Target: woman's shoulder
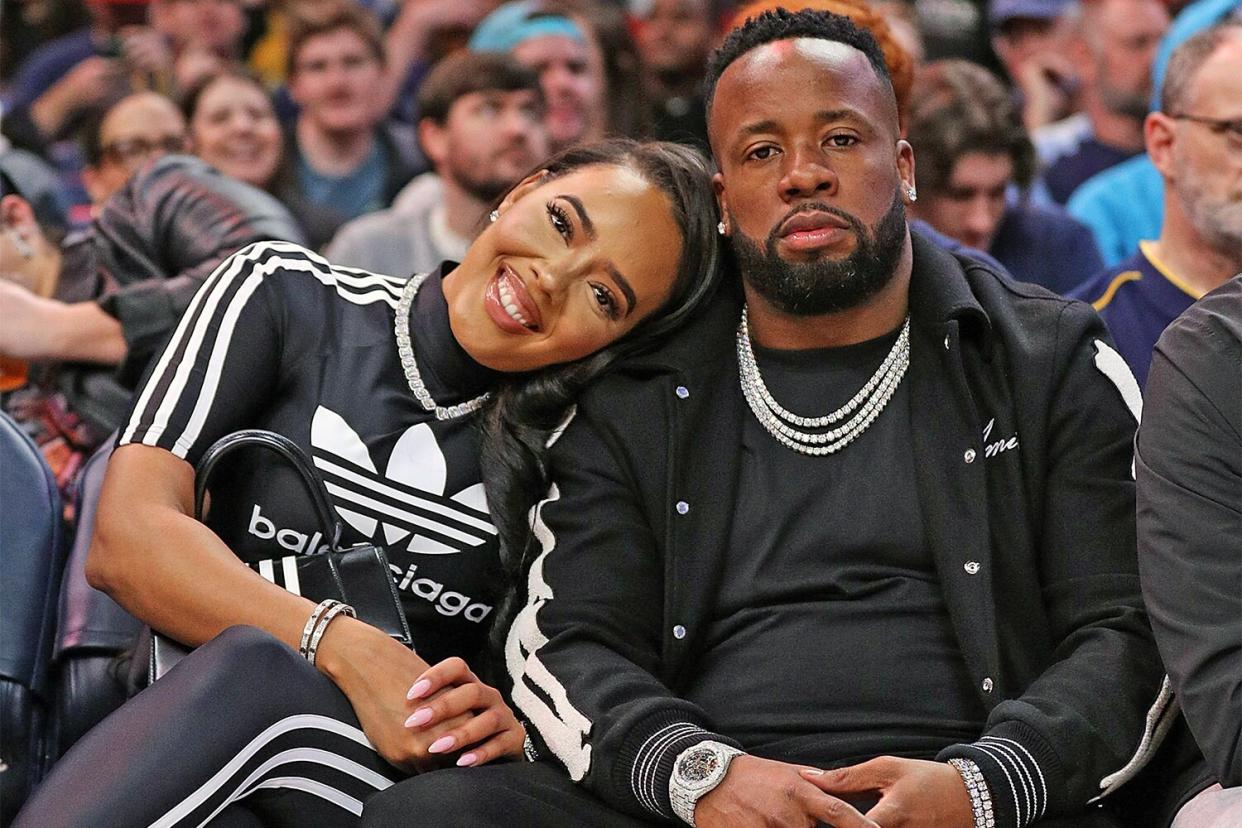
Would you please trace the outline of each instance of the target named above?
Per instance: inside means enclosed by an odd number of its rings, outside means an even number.
[[[322,256],[300,245],[279,241],[265,241],[252,244],[238,251],[221,265],[221,277],[244,284],[262,284],[279,298],[282,304],[323,306],[343,303],[347,306],[386,306],[390,312],[397,307],[406,279],[353,268],[334,265]]]

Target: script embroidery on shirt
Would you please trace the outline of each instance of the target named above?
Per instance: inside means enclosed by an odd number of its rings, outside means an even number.
[[[1003,438],[993,442],[988,442],[995,425],[995,418],[991,418],[983,430],[984,452],[985,458],[991,458],[1003,452],[1018,448],[1019,444],[1018,436],[1016,432],[1011,436],[1007,438]]]

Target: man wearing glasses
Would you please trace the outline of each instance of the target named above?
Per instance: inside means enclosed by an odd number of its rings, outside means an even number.
[[[1228,22],[1212,27],[1186,41],[1172,54],[1162,92],[1159,111],[1149,114],[1144,126],[1148,154],[1164,181],[1164,221],[1158,240],[1141,242],[1138,254],[1088,281],[1074,295],[1091,302],[1101,314],[1140,385],[1145,385],[1154,346],[1163,329],[1198,299],[1242,270],[1242,23]]]
[[[98,123],[97,131],[88,129],[83,146],[87,164],[83,172],[83,181],[96,210],[114,193],[147,161],[167,154],[188,152],[189,145],[186,121],[180,110],[165,96],[152,92],[140,92],[125,97],[111,108]]]

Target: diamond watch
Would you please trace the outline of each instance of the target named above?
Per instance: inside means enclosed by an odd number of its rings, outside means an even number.
[[[712,741],[704,741],[686,749],[677,756],[669,783],[670,802],[675,815],[688,824],[694,826],[694,812],[697,801],[710,792],[722,782],[732,760],[743,752],[723,743]]]

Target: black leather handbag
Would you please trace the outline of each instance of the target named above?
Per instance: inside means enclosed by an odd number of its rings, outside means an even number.
[[[317,602],[331,598],[351,605],[361,620],[383,631],[406,646],[412,646],[411,634],[383,549],[367,543],[340,549],[341,524],[331,504],[327,491],[307,456],[296,444],[279,434],[263,430],[243,430],[224,436],[209,447],[195,469],[195,518],[201,521],[209,480],[216,464],[225,456],[241,448],[258,448],[275,452],[297,471],[311,500],[327,550],[250,562],[246,564],[266,578],[289,591]],[[152,682],[161,677],[189,652],[189,648],[163,635],[152,631],[147,681]]]

